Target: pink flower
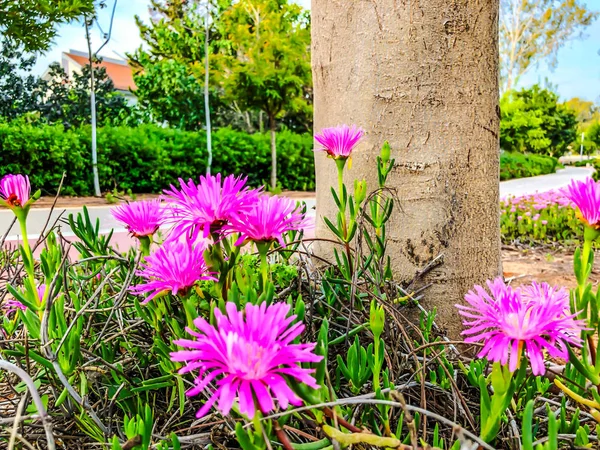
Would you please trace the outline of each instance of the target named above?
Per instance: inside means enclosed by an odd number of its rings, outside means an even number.
[[[45,284],[41,284],[37,289],[39,303],[41,304],[43,301],[47,286]]]
[[[5,302],[2,306],[2,308],[6,314],[7,315],[14,313],[18,310],[20,310],[24,311],[27,309],[25,305],[23,305],[20,301],[12,299]]]
[[[569,186],[564,189],[564,193],[567,198],[572,201],[577,208],[577,215],[580,220],[591,227],[596,229],[600,228],[600,184],[596,182],[591,178],[588,178],[584,181],[577,181],[573,180]]]
[[[520,221],[524,218],[522,216],[518,216],[517,219],[519,221]]]
[[[500,277],[493,282],[487,281],[491,296],[482,286],[477,286],[464,297],[470,306],[456,305],[461,315],[467,319],[463,323],[467,329],[462,333],[467,336],[464,342],[481,342],[485,345],[478,355],[500,363],[504,365],[508,363],[511,371],[515,371],[519,365],[521,356],[524,351],[531,363],[533,375],[545,374],[544,357],[545,352],[554,357],[568,358],[567,344],[581,346],[580,332],[584,325],[582,321],[575,319],[575,315],[568,314],[568,295],[564,289],[552,288],[545,283],[540,285],[535,283],[528,287],[520,289],[514,289],[506,285]]]
[[[173,342],[185,349],[171,353],[171,360],[187,364],[178,373],[186,373],[198,369],[199,373],[195,381],[196,386],[187,392],[188,397],[198,395],[214,381],[217,389],[210,391],[208,400],[197,413],[198,418],[204,416],[218,399],[217,407],[223,415],[228,415],[237,397],[240,412],[250,418],[254,418],[256,405],[265,414],[275,409],[274,397],[283,410],[290,404],[299,406],[302,402],[289,386],[287,378],[292,378],[313,388],[319,388],[311,374],[313,370],[300,367],[300,363],[317,362],[323,358],[314,354],[315,343],[295,344],[291,342],[303,332],[305,326],[300,322],[292,324],[297,316],[288,316],[291,307],[283,302],[267,306],[265,302],[258,306],[247,303],[245,307],[245,315],[231,302],[226,305],[227,315],[223,315],[219,309],[215,309],[216,328],[200,317],[193,322],[200,332],[186,329],[195,340],[180,339]]]
[[[342,125],[337,127],[325,128],[321,131],[321,134],[316,134],[315,139],[321,146],[320,148],[316,148],[317,151],[325,151],[329,157],[336,159],[345,159],[349,157],[357,144],[364,134],[363,130],[355,126]]]
[[[542,220],[541,223],[543,225],[547,225],[548,223],[548,221],[546,220]]]
[[[204,237],[208,237],[211,233],[219,233],[223,226],[227,224],[231,216],[235,212],[239,213],[250,209],[258,196],[260,190],[250,190],[246,185],[247,178],[235,177],[231,175],[221,179],[221,173],[214,176],[200,176],[200,183],[196,185],[191,179],[186,185],[183,180],[179,179],[181,190],[172,185],[170,190],[164,191],[172,207],[172,217],[168,220],[175,224],[171,233],[175,238],[184,234],[190,239],[196,240],[201,230]]]
[[[256,242],[267,242],[278,241],[281,246],[285,246],[283,239],[283,234],[288,231],[301,229],[305,224],[304,216],[299,212],[295,202],[290,199],[282,197],[265,195],[261,195],[250,210],[231,215],[231,225],[225,229],[229,233],[239,233],[240,236],[235,245],[241,245],[244,241],[248,240]]]
[[[128,230],[133,236],[138,237],[152,236],[160,227],[164,221],[164,211],[159,198],[153,200],[132,202],[123,204],[111,209],[111,213],[115,219],[125,225]]]
[[[537,214],[533,216],[532,219],[534,221],[535,221],[539,220],[540,216],[540,214]]]
[[[146,304],[155,297],[169,292],[173,295],[184,293],[198,281],[203,280],[216,280],[208,271],[203,255],[205,247],[199,246],[191,246],[182,242],[168,241],[147,257],[140,270],[135,273],[148,281],[133,287],[130,290],[136,294],[152,293],[141,304]]]
[[[31,188],[28,176],[8,174],[0,180],[0,197],[6,202],[9,207],[23,207],[30,199]]]

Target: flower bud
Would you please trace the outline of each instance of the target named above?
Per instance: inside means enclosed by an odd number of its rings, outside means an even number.
[[[379,340],[384,328],[385,322],[385,312],[383,306],[377,306],[375,301],[372,301],[370,309],[370,327],[375,337],[375,340]]]
[[[364,201],[366,197],[366,193],[367,185],[365,180],[355,180],[354,183],[354,194],[355,200],[357,205],[359,205]]]
[[[383,163],[387,163],[390,159],[391,155],[391,149],[388,141],[385,141],[381,150],[380,156]]]

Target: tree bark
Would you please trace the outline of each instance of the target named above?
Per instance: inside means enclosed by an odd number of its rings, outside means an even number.
[[[276,121],[274,115],[269,116],[270,135],[271,157],[272,161],[271,168],[271,188],[274,190],[277,186],[277,160],[276,137]]]
[[[462,327],[455,306],[470,288],[500,274],[499,195],[498,0],[312,0],[312,29],[315,130],[344,123],[360,125],[367,133],[354,153],[354,169],[345,172],[348,187],[354,178],[366,178],[371,191],[377,187],[376,158],[384,141],[389,140],[396,163],[388,179],[390,187],[395,188],[399,200],[388,228],[389,247],[395,278],[405,284],[441,253],[444,263],[424,275],[420,285],[432,283],[423,302],[426,308],[437,308],[437,321],[455,337]],[[331,237],[321,216],[334,217],[336,209],[329,189],[336,179],[336,165],[321,152],[317,152],[317,237]]]

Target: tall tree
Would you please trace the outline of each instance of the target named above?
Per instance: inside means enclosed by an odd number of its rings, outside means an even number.
[[[66,128],[75,127],[90,123],[91,118],[90,97],[90,65],[83,66],[81,72],[75,72],[70,79],[58,63],[52,63],[49,69],[49,81],[45,82],[40,88],[43,93],[43,99],[37,108],[43,119],[50,123],[62,123]],[[121,123],[125,117],[129,116],[131,110],[125,98],[116,92],[114,85],[103,67],[95,66],[94,71],[97,118],[98,124],[114,124]]]
[[[35,56],[22,53],[22,46],[18,46],[5,39],[0,45],[0,117],[10,120],[29,112],[36,111],[43,98],[43,91],[40,87],[42,83],[40,79],[32,74],[31,72],[36,60]]]
[[[347,2],[326,0],[312,0],[312,45],[315,106],[315,131],[342,123],[356,124],[367,131],[354,156],[354,169],[345,171],[351,186],[352,178],[365,177],[371,190],[377,187],[376,158],[385,140],[389,140],[396,163],[388,179],[401,201],[391,220],[388,236],[394,274],[399,282],[407,282],[436,257],[443,254],[443,264],[427,273],[421,283],[432,285],[426,292],[425,305],[437,308],[438,321],[456,336],[461,325],[454,306],[472,286],[494,277],[500,273],[500,248],[499,221],[498,0],[474,1],[422,0],[416,3],[392,0]],[[316,155],[317,179],[317,237],[329,236],[321,217],[335,217],[336,207],[330,195],[330,188],[336,179],[336,165],[321,152]]]
[[[576,114],[578,122],[577,129],[577,133],[575,141],[571,143],[571,148],[579,150],[583,144],[583,152],[588,155],[597,150],[600,145],[600,135],[598,131],[600,128],[600,108],[594,102],[588,101],[578,98],[573,98],[565,102],[565,106],[572,110]]]
[[[532,88],[504,93],[501,103],[501,129],[500,138],[501,148],[508,151],[529,152],[559,157],[567,151],[569,146],[577,137],[577,117],[575,112],[565,104],[560,104],[558,95],[549,89],[542,88],[535,84]]]
[[[575,112],[577,119],[579,123],[586,123],[598,118],[600,118],[600,108],[591,101],[584,100],[576,97],[565,102],[565,105]]]
[[[581,37],[584,29],[594,21],[598,13],[589,10],[586,4],[579,0],[500,0],[501,9],[500,32],[501,77],[503,91],[511,90],[517,83],[519,79],[531,66],[545,59],[551,67],[557,64],[557,51],[570,40]]]
[[[52,41],[56,35],[56,26],[76,19],[94,11],[94,0],[0,0],[0,34],[14,44],[22,45],[27,52],[47,50]]]
[[[226,98],[236,102],[243,108],[263,111],[267,116],[271,139],[271,154],[272,160],[271,185],[274,189],[277,184],[277,157],[276,140],[277,120],[283,116],[285,112],[306,109],[308,103],[305,88],[311,85],[310,56],[310,25],[308,16],[301,7],[286,0],[240,0],[222,13],[219,23],[219,28],[226,41],[221,45],[222,49],[220,60],[222,71],[222,85]]]

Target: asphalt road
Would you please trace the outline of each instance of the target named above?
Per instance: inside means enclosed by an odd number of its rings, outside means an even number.
[[[42,232],[47,222],[49,227],[56,223],[60,228],[62,235],[67,238],[74,238],[75,236],[68,223],[68,218],[70,214],[76,215],[82,211],[82,208],[59,208],[51,212],[51,208],[32,208],[29,213],[27,222],[28,228],[27,230],[29,242],[34,243]],[[114,230],[112,242],[120,249],[125,250],[136,241],[129,237],[127,230],[111,216],[110,210],[112,205],[102,206],[88,207],[89,216],[93,223],[100,221],[100,230],[101,234],[108,234],[110,230]],[[14,218],[14,214],[9,209],[2,209],[0,212],[0,240],[11,226],[7,236],[6,243],[10,245],[15,244],[21,239],[21,234],[19,228],[18,223],[11,224]],[[317,201],[313,198],[302,199],[307,205],[308,213],[309,217],[315,218],[315,212],[314,207]]]
[[[592,175],[594,170],[590,168],[582,168],[568,167],[553,174],[506,181],[500,183],[500,198],[538,193],[567,186],[573,179],[582,180]],[[88,207],[90,217],[94,222],[99,218],[101,233],[107,233],[114,228],[114,241],[121,249],[129,246],[133,241],[128,235],[127,231],[114,219],[110,213],[111,205]],[[44,228],[50,213],[50,208],[35,208],[30,210],[28,221],[28,238],[32,241],[36,240]],[[49,223],[52,224],[58,220],[63,236],[68,237],[74,236],[66,220],[69,215],[81,212],[82,208],[61,208],[52,212]],[[14,217],[10,210],[2,209],[0,213],[0,237],[4,236]],[[18,241],[21,237],[18,225],[14,224],[10,230],[6,241],[9,243]],[[314,218],[316,201],[314,197],[301,199],[306,202],[310,216]]]
[[[580,167],[567,167],[556,172],[557,173],[534,177],[517,179],[500,182],[500,197],[503,198],[510,196],[519,196],[545,192],[567,186],[573,180],[583,180],[592,175],[594,171],[594,168]]]

